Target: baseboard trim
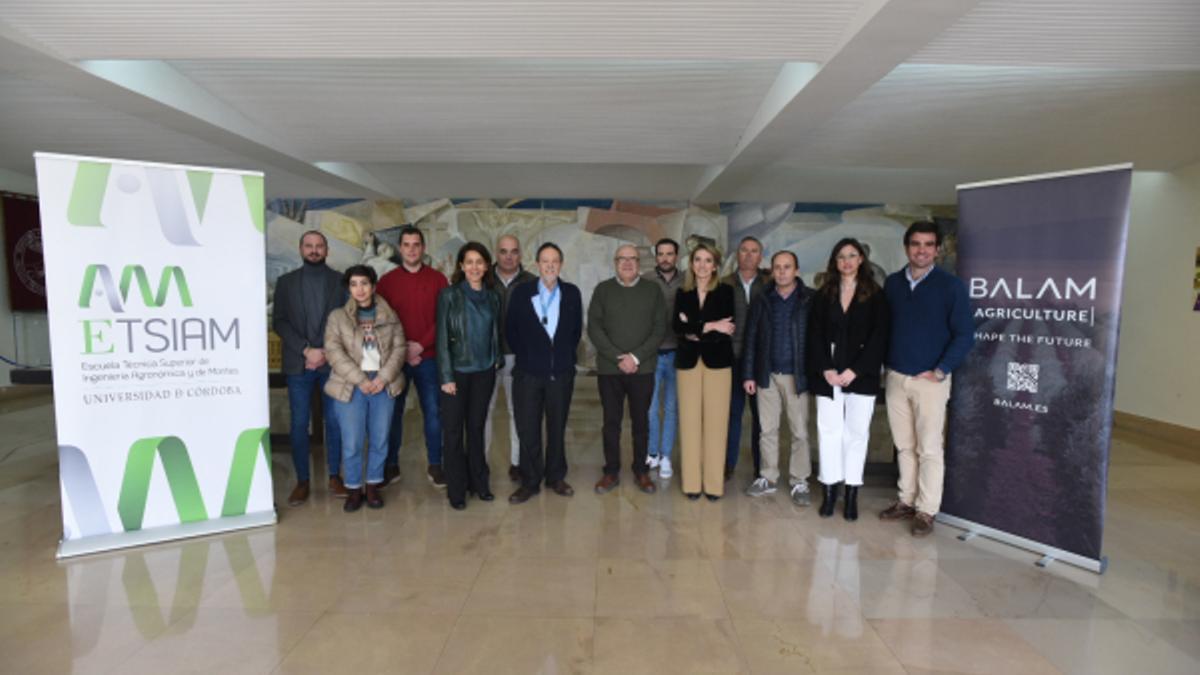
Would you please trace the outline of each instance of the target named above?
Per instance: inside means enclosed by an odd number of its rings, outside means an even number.
[[[1114,427],[1118,429],[1137,433],[1180,446],[1186,450],[1190,449],[1195,454],[1200,446],[1200,429],[1194,429],[1120,411],[1114,411]]]

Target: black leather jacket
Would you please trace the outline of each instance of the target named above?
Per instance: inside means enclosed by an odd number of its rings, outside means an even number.
[[[440,384],[454,383],[454,371],[476,372],[501,366],[503,359],[499,338],[500,296],[494,289],[485,288],[492,318],[489,324],[489,330],[476,332],[469,329],[466,304],[468,300],[461,284],[454,284],[442,290],[438,295],[436,326],[436,354]]]

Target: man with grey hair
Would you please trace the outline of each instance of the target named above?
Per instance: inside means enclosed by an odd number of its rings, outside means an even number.
[[[505,234],[497,240],[494,265],[491,272],[494,282],[493,287],[501,299],[499,322],[500,344],[504,359],[502,367],[496,372],[496,382],[485,423],[484,433],[485,445],[484,457],[490,457],[493,435],[493,419],[497,394],[503,387],[509,416],[510,460],[508,475],[513,482],[520,482],[522,477],[519,469],[520,459],[520,449],[513,402],[513,382],[514,352],[506,337],[505,325],[508,303],[512,290],[519,284],[536,279],[535,275],[524,269],[521,263],[521,249],[519,241],[515,235]]]
[[[635,246],[624,244],[617,249],[615,257],[616,276],[595,286],[588,309],[588,336],[596,351],[597,378],[603,413],[602,437],[605,458],[604,475],[594,486],[597,493],[607,493],[620,484],[620,436],[625,400],[629,400],[633,447],[633,469],[636,485],[645,493],[657,491],[646,463],[648,440],[648,411],[653,392],[658,348],[667,329],[665,305],[662,292],[657,285],[642,280],[639,276],[639,256]]]

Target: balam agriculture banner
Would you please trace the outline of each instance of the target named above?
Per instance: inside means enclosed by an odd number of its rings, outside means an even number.
[[[1017,538],[1017,543],[1096,571],[1104,568],[1101,553],[1113,411],[1119,319],[1130,202],[1131,166],[1123,165],[959,187],[958,273],[968,287],[976,323],[975,348],[954,375],[950,414],[943,513]]]
[[[266,356],[263,175],[256,173],[37,153],[36,160],[45,260],[64,531],[59,557],[275,522],[270,470]]]

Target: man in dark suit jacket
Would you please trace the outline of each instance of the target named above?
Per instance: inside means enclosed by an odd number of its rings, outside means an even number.
[[[303,233],[300,244],[303,267],[280,276],[276,283],[273,304],[273,328],[282,340],[282,368],[287,381],[290,416],[290,440],[297,479],[297,484],[289,497],[290,506],[298,506],[307,500],[310,489],[309,442],[308,431],[314,387],[323,390],[331,372],[324,353],[324,337],[326,321],[331,311],[346,303],[346,292],[340,274],[325,264],[329,243],[318,230]],[[325,416],[325,444],[328,464],[330,493],[338,497],[346,497],[346,491],[340,476],[341,454],[340,429],[333,414],[333,399],[323,394]]]
[[[770,279],[770,272],[760,268],[764,248],[759,240],[751,236],[741,238],[737,252],[738,267],[735,272],[723,278],[722,282],[734,288],[734,313],[735,332],[733,336],[734,373],[741,373],[743,347],[750,304],[760,295]],[[725,475],[726,481],[732,477],[739,457],[743,414],[747,398],[739,377],[735,375],[731,395]],[[752,424],[751,445],[755,476],[760,472],[760,428],[756,398],[749,397]]]
[[[567,470],[564,435],[573,389],[577,350],[582,334],[582,302],[579,288],[558,278],[562,262],[562,251],[553,243],[544,243],[537,252],[539,275],[536,281],[523,282],[511,291],[505,324],[506,338],[514,352],[513,403],[520,448],[519,467],[522,485],[508,498],[511,504],[523,503],[537,493],[543,483],[558,495],[573,496],[574,490],[565,480]],[[543,461],[542,436],[543,421],[547,437]]]

